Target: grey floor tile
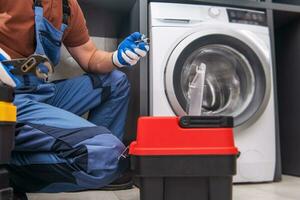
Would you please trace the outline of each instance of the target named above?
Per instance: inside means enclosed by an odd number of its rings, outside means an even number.
[[[300,184],[300,177],[292,176],[283,176],[283,181],[281,182],[285,183],[288,182],[286,183],[291,182]]]
[[[118,191],[114,192],[115,194],[119,199],[120,200],[139,200],[139,191],[136,187],[135,189],[129,190]]]
[[[259,199],[266,200],[299,200],[300,198],[300,178],[296,177],[287,176],[283,176],[283,180],[281,182],[275,183],[253,184],[239,185],[235,185],[234,188],[234,195],[236,200],[252,200],[250,199],[257,200],[261,200]]]
[[[283,197],[287,199],[293,199],[297,200],[300,199],[300,180],[299,178],[284,176],[282,182],[275,183],[263,184],[252,185],[251,187],[267,193],[272,194]]]
[[[29,200],[119,200],[117,196],[112,192],[94,191],[86,191],[88,192],[70,193],[50,194],[28,194]]]
[[[237,186],[234,186],[233,191],[233,200],[296,200],[298,199],[287,198],[282,196],[275,193],[270,192],[261,190],[254,187],[251,186],[253,185],[241,185]]]
[[[234,185],[233,190],[233,200],[300,200],[300,178],[288,176],[283,176],[283,181],[278,183],[252,184],[242,184]],[[29,199],[32,200],[139,200],[139,190],[135,188],[131,190],[118,191],[114,192],[91,191],[76,193],[47,194],[29,194]]]

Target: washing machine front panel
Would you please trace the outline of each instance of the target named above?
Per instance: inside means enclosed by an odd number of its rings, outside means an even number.
[[[269,99],[271,85],[270,76],[270,68],[267,57],[264,51],[260,46],[255,44],[255,38],[249,37],[241,32],[240,33],[227,28],[219,28],[207,26],[203,29],[199,29],[180,41],[176,48],[171,52],[166,64],[164,84],[165,84],[167,98],[175,114],[180,115],[188,115],[190,98],[189,96],[190,86],[195,76],[196,69],[202,64],[206,65],[205,79],[203,99],[202,115],[229,115],[235,117],[235,126],[240,126],[254,118],[258,118],[265,108]]]

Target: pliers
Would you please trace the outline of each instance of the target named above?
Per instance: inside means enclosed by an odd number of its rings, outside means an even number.
[[[47,56],[37,54],[33,54],[27,58],[14,59],[2,61],[0,62],[4,65],[14,67],[9,71],[13,74],[18,75],[23,75],[28,73],[32,73],[36,75],[38,77],[47,81],[50,74],[54,73],[54,69],[53,65]],[[46,67],[46,70],[42,70],[38,65],[43,64],[44,67]]]
[[[136,43],[139,44],[137,43],[144,42],[145,44],[149,44],[150,43],[150,39],[148,38],[144,35],[142,35],[141,39],[140,39],[134,42]]]

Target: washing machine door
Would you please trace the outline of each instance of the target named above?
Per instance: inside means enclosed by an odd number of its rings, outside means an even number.
[[[258,118],[265,108],[268,102],[271,88],[270,74],[270,65],[267,54],[255,38],[246,35],[232,30],[216,30],[196,31],[182,39],[171,53],[166,65],[165,74],[165,82],[166,94],[173,111],[178,115],[188,115],[189,108],[191,100],[190,91],[190,86],[195,78],[196,72],[202,64],[206,64],[204,87],[202,88],[203,96],[201,115],[211,116],[220,115],[233,116],[234,120],[235,126],[240,126],[245,123]]]

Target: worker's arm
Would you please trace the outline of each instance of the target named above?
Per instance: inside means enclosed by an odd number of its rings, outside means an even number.
[[[76,47],[68,48],[69,51],[74,58],[80,65],[85,71],[96,73],[106,73],[111,71],[116,67],[133,66],[138,62],[141,57],[144,57],[149,49],[149,47],[142,39],[143,35],[139,33],[135,33],[125,39],[119,46],[118,50],[114,52],[108,52],[97,49],[94,43],[90,40],[83,45]]]
[[[72,56],[85,71],[89,72],[100,73],[104,73],[112,71],[114,67],[114,65],[112,62],[112,57],[113,53],[107,52],[100,50],[98,50],[92,40],[90,39],[88,42],[80,46],[76,47],[68,48],[68,50]]]

